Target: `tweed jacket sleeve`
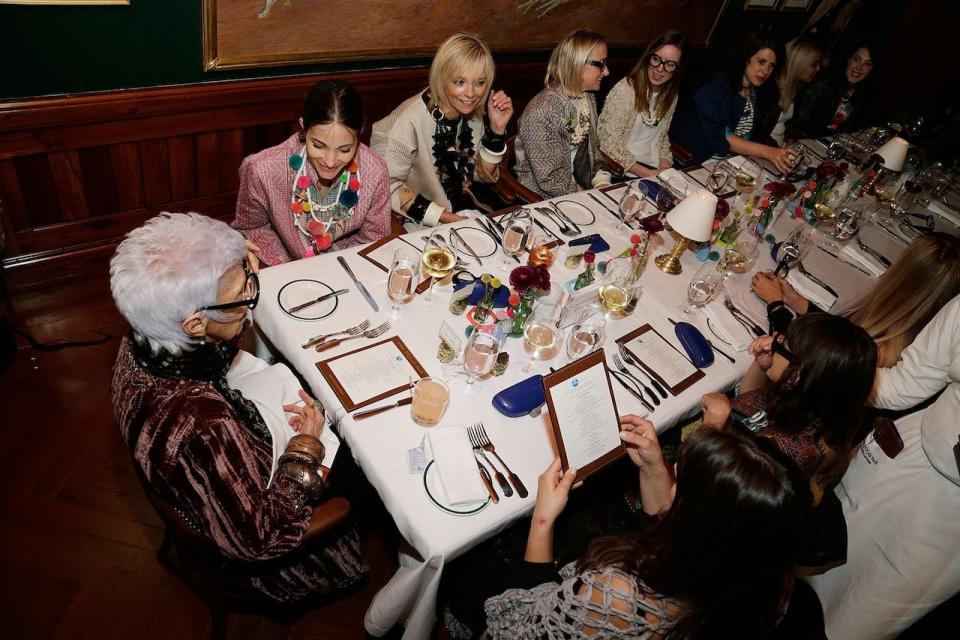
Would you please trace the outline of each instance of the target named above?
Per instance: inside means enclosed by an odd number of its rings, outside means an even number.
[[[601,150],[627,170],[635,163],[634,155],[627,149],[627,144],[636,116],[634,104],[634,91],[625,77],[615,85],[608,94],[599,118],[598,128]]]

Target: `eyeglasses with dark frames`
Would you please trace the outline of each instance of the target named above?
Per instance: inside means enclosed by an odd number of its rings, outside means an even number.
[[[593,66],[599,69],[603,70],[607,69],[608,65],[606,60],[600,60],[588,59],[586,64]]]
[[[784,344],[786,336],[782,334],[774,334],[771,348],[773,353],[775,353],[786,359],[790,363],[795,365],[800,363],[798,359]]]
[[[259,279],[256,273],[251,270],[249,266],[248,261],[244,258],[242,265],[246,277],[244,282],[243,295],[243,299],[231,302],[224,303],[205,306],[200,308],[200,311],[220,311],[244,307],[254,309],[259,301],[260,289]]]
[[[662,67],[665,72],[670,73],[674,73],[677,69],[679,65],[676,61],[663,59],[655,53],[652,53],[648,58],[648,63],[650,67],[655,68]]]

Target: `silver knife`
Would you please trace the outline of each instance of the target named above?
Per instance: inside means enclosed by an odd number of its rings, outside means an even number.
[[[819,250],[839,261],[847,265],[856,269],[866,275],[874,278],[873,274],[851,261],[844,259],[839,255],[819,245],[815,245]]]
[[[294,313],[310,307],[326,300],[332,297],[338,296],[348,291],[348,289],[340,289],[323,295],[313,300],[300,304],[288,309],[288,313]]]
[[[370,305],[374,311],[379,311],[379,307],[370,294],[364,285],[360,282],[351,269],[343,256],[337,256],[337,260],[353,281],[359,291]]]
[[[551,201],[548,201],[548,204],[552,207],[554,211],[568,223],[573,227],[577,234],[581,234],[583,232],[578,225],[571,219],[555,204]]]
[[[502,246],[502,240],[500,236],[497,232],[495,227],[487,221],[479,217],[475,217],[474,219],[477,223],[480,226],[489,234],[492,236],[497,243]]]
[[[476,261],[480,265],[482,265],[482,260],[472,247],[469,245],[456,228],[451,227],[450,231],[451,235],[457,238],[461,243],[467,251]]]

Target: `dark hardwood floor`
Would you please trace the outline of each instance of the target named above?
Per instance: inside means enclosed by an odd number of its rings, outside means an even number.
[[[204,638],[209,634],[210,618],[206,607],[182,580],[165,569],[155,558],[163,533],[162,524],[138,486],[129,453],[113,424],[109,393],[110,374],[120,337],[127,328],[110,298],[107,275],[45,289],[8,295],[11,323],[43,342],[94,339],[108,334],[113,337],[102,345],[43,352],[32,348],[21,338],[16,358],[0,378],[0,412],[3,438],[0,447],[0,576],[6,595],[0,599],[0,615],[9,638]],[[369,581],[360,591],[301,617],[289,630],[289,638],[364,639],[362,617],[374,593],[389,579],[396,567],[395,542],[370,525],[363,527],[363,552],[371,567]],[[286,630],[256,615],[231,615],[230,638],[282,638]]]

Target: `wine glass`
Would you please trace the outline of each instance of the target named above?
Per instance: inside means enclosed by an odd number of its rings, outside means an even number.
[[[724,274],[718,272],[712,263],[704,263],[689,281],[687,292],[687,300],[689,304],[682,309],[683,315],[691,315],[697,309],[706,305],[718,295],[723,283]]]
[[[424,272],[431,276],[431,283],[425,297],[426,301],[432,301],[432,290],[436,280],[442,280],[452,272],[456,263],[456,257],[453,251],[436,230],[427,241],[426,247],[421,256],[421,265]]]
[[[387,293],[392,305],[389,316],[394,319],[398,319],[402,317],[403,306],[412,301],[415,296],[415,290],[418,283],[421,258],[420,252],[412,247],[400,247],[394,254],[387,280]]]
[[[464,390],[465,395],[474,395],[478,386],[476,381],[491,370],[495,363],[500,352],[501,342],[500,328],[495,325],[488,329],[476,328],[471,334],[465,346],[463,367],[467,374],[467,384]]]
[[[634,300],[642,292],[642,288],[636,280],[633,270],[633,261],[629,258],[616,258],[607,261],[605,271],[598,290],[599,301],[610,316],[616,313],[624,313]]]
[[[745,234],[737,239],[731,246],[727,247],[717,265],[717,270],[727,277],[734,273],[743,274],[750,270],[754,263],[759,252],[758,238],[752,234]]]
[[[843,142],[840,138],[835,138],[826,146],[826,151],[827,159],[832,160],[838,160],[843,157],[846,152],[846,148]]]
[[[915,185],[908,186],[911,181],[906,181],[900,188],[889,203],[891,216],[896,218],[901,217],[912,209],[916,203],[918,193],[915,189]]]
[[[860,211],[847,207],[841,207],[834,220],[834,228],[831,237],[838,241],[845,241],[855,236],[859,230],[861,222],[861,215]]]
[[[531,355],[521,372],[528,373],[534,360],[539,359],[542,354],[550,352],[556,344],[560,332],[554,317],[557,307],[556,303],[545,301],[537,303],[524,325],[523,332],[524,343],[531,351]]]
[[[754,191],[759,181],[762,174],[762,170],[760,166],[748,158],[744,158],[738,167],[736,167],[735,182],[736,187],[741,193],[749,194]]]
[[[621,232],[625,230],[624,225],[640,211],[644,202],[643,196],[628,186],[619,202],[619,208],[621,215],[620,219],[617,225],[617,231]]]
[[[510,258],[517,257],[527,248],[527,244],[531,234],[532,220],[530,212],[524,209],[520,209],[514,213],[506,223],[502,238],[502,253],[500,266],[504,270],[510,271],[516,264]]]
[[[706,184],[709,191],[718,196],[726,190],[729,183],[735,172],[732,166],[726,162],[720,162],[715,165],[713,170],[707,179]]]
[[[813,228],[801,223],[777,248],[775,258],[778,263],[773,275],[781,275],[785,277],[789,270],[803,259],[812,248],[813,244],[812,236]]]
[[[569,361],[576,360],[594,351],[604,339],[606,319],[603,313],[595,313],[589,317],[574,324],[571,328],[566,340],[566,351]]]

